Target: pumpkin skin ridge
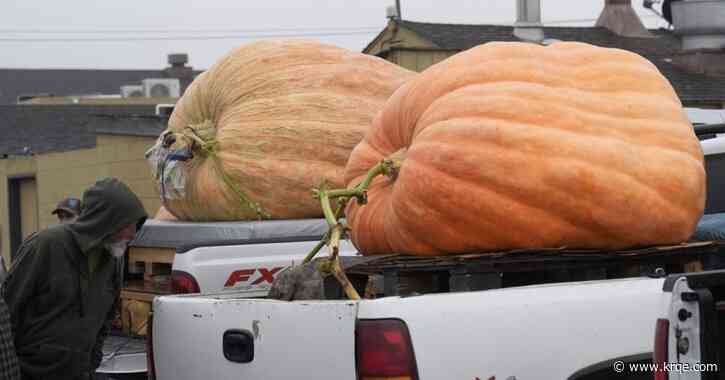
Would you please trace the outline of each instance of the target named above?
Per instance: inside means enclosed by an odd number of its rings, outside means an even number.
[[[604,117],[616,121],[643,121],[655,123],[672,123],[670,117],[676,116],[682,119],[682,115],[671,115],[653,120],[644,116],[626,115],[621,116],[611,113],[617,113],[646,106],[652,101],[635,103],[630,98],[633,93],[625,92],[620,95],[603,96],[600,94],[533,83],[502,81],[496,82],[471,84],[452,91],[438,98],[429,105],[418,120],[417,125],[429,114],[434,105],[438,105],[459,97],[473,97],[486,99],[505,97],[523,102],[535,101],[549,103],[559,107],[579,110],[581,106],[582,113]],[[604,100],[608,100],[619,97],[622,102],[629,101],[624,107],[610,108],[611,112],[603,112],[600,106],[591,106],[588,101],[598,102]],[[558,104],[560,100],[578,102],[574,107],[567,104]],[[647,107],[652,109],[661,107],[661,103],[657,102],[657,107]],[[681,103],[672,103],[681,108]],[[587,102],[582,101],[583,97],[587,98]]]
[[[690,160],[695,165],[699,166],[703,163],[689,151],[675,149],[669,145],[641,144],[634,144],[637,142],[624,140],[616,136],[600,136],[578,133],[576,131],[552,127],[547,127],[532,123],[512,122],[504,118],[488,118],[478,117],[476,121],[484,121],[499,125],[498,128],[516,127],[534,129],[540,130],[541,134],[548,133],[554,137],[553,135],[562,135],[557,137],[586,138],[602,143],[615,143],[627,147],[646,148],[646,150],[653,150],[665,151],[671,154],[680,156],[684,160]],[[424,138],[429,134],[438,133],[434,124],[420,131],[416,137]],[[468,121],[472,118],[459,117],[461,118],[450,118],[446,121]],[[578,157],[577,160],[588,162],[584,157]],[[527,153],[534,154],[539,152],[531,150]],[[522,150],[522,154],[527,152]]]
[[[486,251],[486,248],[456,247],[442,247],[442,243],[435,244],[435,237],[421,235],[415,241],[430,248],[427,251],[429,255],[435,255],[441,252],[446,253],[472,253],[476,251]],[[471,239],[465,226],[470,226],[469,220],[452,220],[444,219],[446,223],[439,223],[438,228],[450,231],[451,235],[449,241],[464,242],[460,245],[471,245],[466,241]],[[497,239],[497,234],[495,232],[495,226],[500,223],[496,220],[478,220],[474,214],[465,219],[475,219],[479,223],[479,227],[476,231],[478,239],[484,237],[491,242],[491,246]],[[417,199],[416,203],[422,205],[420,208],[425,208],[426,214],[433,214],[432,219],[439,220],[443,214],[439,207],[431,207],[430,203],[423,199]],[[398,220],[411,220],[411,218],[404,216],[405,210],[409,210],[413,207],[397,206],[393,205],[388,211],[395,215]],[[416,165],[415,161],[408,163],[408,169],[412,166],[414,171],[416,166],[438,174],[443,173],[441,170],[433,167],[427,167],[423,165]],[[397,248],[394,242],[401,239],[394,239],[390,244],[394,252],[405,251],[403,248]],[[403,227],[395,232],[398,232],[412,235],[415,233]],[[507,242],[498,244],[509,245],[513,245],[515,240],[504,238]],[[400,184],[396,182],[394,192],[406,184],[403,180]],[[568,223],[567,221],[559,219],[555,222],[562,223]],[[547,210],[537,208],[536,210],[543,213]],[[392,195],[390,198],[394,201],[399,198]],[[495,192],[487,189],[490,194]],[[495,208],[493,204],[489,209]],[[514,220],[520,218],[514,216]],[[403,223],[403,226],[411,225]],[[416,251],[419,255],[422,252]],[[491,227],[489,231],[485,229]],[[365,252],[373,254],[375,252]],[[459,178],[453,178],[455,181]],[[384,251],[378,253],[384,253]]]
[[[512,202],[530,209],[538,210],[543,214],[553,217],[547,221],[551,223],[554,218],[566,225],[578,230],[583,230],[590,233],[600,239],[606,238],[615,238],[622,235],[618,233],[612,233],[604,229],[606,226],[594,218],[588,219],[579,218],[575,215],[571,217],[557,212],[562,210],[553,210],[549,208],[536,206],[534,202],[529,201],[525,198],[516,198],[496,189],[502,187],[502,183],[498,182],[486,181],[490,184],[496,186],[486,186],[485,189],[490,193],[505,201]],[[486,185],[486,182],[479,180],[475,182],[457,176],[449,175],[444,171],[438,168],[430,166],[426,166],[429,170],[434,171],[439,175],[447,175],[458,182],[471,183],[478,185]],[[606,211],[608,208],[600,207],[595,207],[591,212]],[[586,200],[579,202],[590,207],[597,205]],[[550,186],[547,190],[550,197],[554,187]],[[580,247],[569,244],[568,246],[574,248],[589,248],[585,246]],[[506,190],[516,189],[510,185],[505,185]],[[538,245],[533,245],[526,248],[534,248]],[[663,194],[656,193],[661,199]],[[594,230],[599,228],[599,233]],[[565,205],[560,207],[566,209]],[[674,215],[675,210],[671,211]]]
[[[270,161],[290,161],[335,163],[339,163],[340,157],[344,157],[345,146],[332,143],[306,146],[295,149],[291,144],[299,141],[299,138],[278,136],[274,137],[269,137],[266,135],[258,135],[258,139],[267,139],[273,143],[262,147],[256,147],[260,150],[248,152],[250,145],[224,144],[222,152],[228,151],[233,153],[220,153],[219,156],[224,160],[233,160],[234,156],[250,158],[255,157],[269,159]],[[311,158],[300,159],[300,155],[313,154],[322,149],[328,149],[328,155]],[[341,180],[334,180],[337,187],[343,186],[344,182]],[[276,155],[272,160],[267,157],[271,152],[275,152]],[[246,149],[244,153],[237,153],[242,148]]]
[[[375,149],[380,155],[381,159],[385,157],[386,155],[385,153],[372,146],[371,146],[366,142],[367,145],[370,146],[370,149]],[[410,138],[411,141],[414,138],[416,133],[419,133],[420,128],[416,126],[413,133],[414,133]],[[629,118],[627,119],[621,118],[631,123],[632,122],[637,120],[637,118]],[[418,123],[417,121],[416,125],[420,124],[420,119],[425,118],[425,114],[418,118]],[[406,145],[398,145],[392,149],[390,150],[393,150],[400,147]],[[349,179],[345,181],[350,184],[350,183],[354,181],[353,179]],[[601,114],[595,112],[591,112],[592,115],[599,115]],[[364,177],[364,175],[360,175],[355,178],[360,178]],[[459,91],[466,88],[465,87],[463,87],[456,90]],[[651,122],[655,124],[656,121]],[[425,113],[427,113],[428,112],[426,109]],[[638,129],[641,126],[637,126]],[[410,146],[410,143],[406,144]],[[601,115],[604,116],[608,116],[606,115]],[[427,107],[430,108],[431,106]]]
[[[572,171],[588,169],[597,179],[604,180],[615,173],[644,184],[634,186],[627,204],[637,207],[644,216],[650,215],[654,220],[641,219],[637,222],[631,216],[622,221],[593,218],[603,228],[592,227],[597,234],[605,233],[609,235],[616,233],[624,234],[622,241],[593,242],[604,246],[623,248],[653,243],[651,239],[661,239],[676,243],[687,239],[685,230],[691,230],[693,216],[704,208],[704,194],[700,194],[701,186],[706,181],[700,148],[691,129],[682,127],[686,122],[674,90],[653,64],[634,54],[621,52],[616,55],[627,54],[628,61],[621,65],[610,65],[603,61],[613,59],[599,49],[581,45],[575,46],[556,44],[571,49],[582,49],[577,54],[582,57],[578,62],[586,62],[589,66],[574,75],[564,72],[564,76],[571,75],[575,81],[587,80],[592,81],[598,71],[602,72],[613,71],[613,75],[602,75],[598,82],[575,87],[588,96],[595,94],[609,100],[603,104],[626,110],[631,107],[631,112],[607,114],[607,106],[601,112],[595,102],[590,103],[592,114],[604,120],[591,124],[589,132],[598,127],[605,134],[613,133],[609,128],[617,128],[612,140],[626,147],[611,150],[614,155],[621,149],[642,152],[643,156],[628,158],[625,162],[633,162],[633,168],[610,166],[610,160],[586,159],[587,144],[609,144],[601,141],[602,136],[595,136],[580,148],[574,147],[566,148],[579,153],[583,167]],[[398,89],[381,113],[373,122],[373,128],[369,130],[364,139],[352,153],[345,171],[345,179],[349,186],[359,181],[365,175],[365,164],[390,154],[401,148],[409,150],[397,181],[391,185],[397,188],[407,165],[416,164],[416,147],[422,148],[420,137],[432,132],[436,122],[429,119],[427,113],[438,106],[436,102],[441,98],[466,87],[494,83],[476,78],[467,82],[454,70],[449,70],[455,60],[449,59],[439,64],[443,69],[424,72],[421,76]],[[394,233],[388,233],[390,228],[403,234],[417,234],[423,237],[419,241],[435,241],[445,236],[448,241],[457,237],[453,234],[416,227],[407,228],[403,222],[393,222],[385,229],[381,229],[382,223],[376,223],[376,231],[361,232],[351,223],[354,240],[364,254],[390,252],[366,252],[366,237],[359,234],[381,233],[391,236],[387,239],[401,239]],[[582,131],[576,129],[576,123],[586,124],[578,119],[589,120],[591,116],[577,110],[568,121],[565,115],[566,109],[546,115],[560,114],[560,120],[556,120],[549,125],[529,120],[525,123],[515,118],[510,118],[519,124],[526,124],[522,128],[534,126],[551,132],[553,137],[547,137],[555,142],[563,133],[582,135]],[[354,205],[348,208],[348,218],[371,223],[370,216],[360,210],[367,206]],[[675,173],[674,179],[664,178],[660,181],[651,182],[649,178],[658,179],[658,173],[665,173],[669,170],[665,166],[673,164],[672,168],[681,167],[688,174],[682,175]],[[405,208],[396,205],[397,199],[394,195],[386,194],[392,199],[386,215],[396,219],[406,218],[398,214]],[[564,70],[576,70],[578,65],[560,61],[570,58],[550,59],[552,55],[542,55],[541,59],[561,63]],[[643,240],[623,227],[632,222],[647,225],[637,226],[632,230],[645,232],[647,239]],[[558,97],[558,91],[572,90],[563,86],[548,86],[533,80],[530,85],[538,84],[548,88],[550,93]],[[481,125],[489,124],[490,115],[484,116],[469,109],[469,113]],[[455,61],[457,65],[470,67],[475,58],[472,53]],[[607,203],[597,203],[595,197],[586,200],[608,212]],[[565,165],[573,160],[564,155],[559,158],[561,164],[553,163],[549,165]],[[645,77],[628,82],[628,76],[636,76],[632,73],[646,73]],[[451,112],[466,115],[465,107],[458,109],[449,105]],[[437,166],[425,163],[427,169],[445,170],[445,166]],[[654,206],[661,209],[649,215],[646,208]],[[479,190],[477,186],[465,184],[458,187]],[[595,59],[583,57],[598,49]],[[501,190],[496,187],[479,185],[484,190]],[[449,220],[436,221],[436,226],[447,225]],[[509,78],[508,69],[501,69],[503,78]],[[537,156],[524,152],[524,157],[535,160]],[[567,188],[563,185],[560,191],[563,197],[567,195]],[[480,136],[472,135],[471,141],[483,140]],[[529,201],[524,197],[514,195],[515,200]],[[636,109],[642,104],[648,109],[640,112]],[[545,202],[538,204],[534,201],[533,205],[543,209]],[[662,232],[672,233],[666,237],[656,236]],[[543,228],[551,220],[541,219]],[[610,222],[616,222],[614,230],[608,228]],[[633,174],[647,171],[654,171],[647,175]],[[404,252],[415,254],[433,254],[427,252]],[[573,213],[576,218],[592,218]],[[466,117],[451,118],[455,123]],[[659,155],[664,159],[663,163],[656,162]],[[616,201],[626,198],[618,197],[606,202]],[[545,192],[554,189],[556,185],[551,185]],[[556,103],[540,103],[545,107]],[[521,101],[540,102],[526,98]],[[600,169],[593,168],[593,164],[601,165]],[[609,78],[613,78],[614,84],[608,84]],[[519,112],[528,112],[529,108],[523,108]],[[406,251],[399,246],[394,251]],[[625,133],[631,133],[632,137],[627,139]],[[490,68],[489,62],[484,59],[484,64]],[[503,48],[498,54],[507,54]],[[656,83],[646,83],[654,78]],[[540,160],[548,160],[547,154]],[[459,165],[455,160],[450,165]],[[432,237],[423,231],[432,232]],[[389,245],[398,244],[389,240]],[[637,83],[645,85],[635,88]],[[561,152],[554,150],[557,157]],[[466,54],[475,48],[460,54]],[[491,70],[493,76],[497,70]],[[485,154],[492,154],[484,149]]]
[[[371,91],[360,91],[360,89],[355,89],[355,91],[345,86],[339,86],[335,84],[331,77],[330,80],[324,80],[322,84],[316,84],[319,85],[326,84],[337,89],[340,93],[349,97],[358,97],[362,99],[375,95],[381,95],[378,93],[374,93]],[[365,75],[373,78],[376,80],[369,79],[368,83],[375,83],[379,84],[384,82],[385,78],[377,78],[382,76],[380,73],[369,70],[358,70],[360,75]],[[251,94],[246,94],[248,95],[238,96],[235,100],[229,103],[246,103],[258,98],[260,95],[254,96]],[[307,95],[316,93],[313,91],[303,91],[301,90],[297,92],[289,92],[291,93],[279,97],[285,97],[305,94]],[[299,68],[316,69],[322,65],[304,65]],[[331,63],[327,66],[338,66],[341,64],[335,63]],[[272,99],[273,97],[265,95],[265,99]],[[260,86],[261,87],[267,87],[268,83]],[[319,93],[326,94],[325,92],[321,92]],[[264,76],[270,76],[269,74]]]
[[[430,83],[422,82],[410,83],[410,89],[406,92],[416,92],[417,87],[430,88],[436,89],[435,93],[449,93],[468,86],[476,84],[497,83],[502,82],[496,78],[491,72],[495,72],[495,68],[488,65],[479,65],[472,68],[456,68],[448,71],[445,76],[434,77]],[[557,68],[557,71],[561,71],[560,75],[556,76],[548,72],[538,77],[542,81],[528,79],[528,82],[524,81],[512,81],[514,82],[535,83],[554,88],[566,88],[565,85],[570,85],[577,82],[572,80],[562,84],[556,79],[570,76],[569,70],[560,69],[559,66],[552,66]],[[612,93],[616,91],[604,89],[599,91],[589,88],[576,88],[580,91],[590,93]],[[419,105],[415,107],[409,107],[419,111],[418,114],[421,115],[424,109],[430,108],[430,102],[424,105]],[[447,82],[446,76],[457,78],[456,80],[444,86],[436,86],[438,82]],[[648,71],[643,72],[654,78],[662,79],[664,78],[661,74]],[[660,86],[660,89],[667,89],[669,93],[674,94],[672,87],[668,84],[667,86]],[[631,93],[642,95],[642,91],[630,91],[623,92],[625,96]],[[410,102],[410,99],[401,101],[403,108],[406,108],[406,101]],[[417,124],[417,120],[411,120],[409,124],[412,125]],[[673,103],[679,104],[679,101],[672,100]],[[433,97],[436,100],[440,95]],[[430,98],[427,96],[420,96],[424,98]],[[601,78],[599,82],[605,82]],[[506,82],[512,82],[510,79]],[[403,125],[408,124],[401,122]]]
[[[489,83],[495,83],[499,80],[486,81],[490,73],[496,70],[489,62],[479,62],[471,67],[449,69],[448,66],[453,66],[451,58],[432,66],[426,71],[431,70],[432,82],[419,81],[408,83],[410,89],[403,92],[416,92],[416,86],[437,89],[436,93],[448,93],[470,84]],[[664,83],[656,88],[666,91],[670,95],[676,95],[672,87],[652,63],[630,52],[620,51],[631,60],[626,63],[619,63],[617,67],[634,68],[638,76],[646,75],[652,79],[664,80]],[[537,79],[543,80],[533,82],[545,85],[549,83],[558,83],[553,79],[570,78],[572,71],[590,71],[586,68],[576,67],[567,67],[563,69],[558,65],[552,65],[553,71],[561,74],[557,77],[550,70],[544,73],[541,69],[543,75]],[[507,66],[514,62],[525,62],[532,67],[540,68],[542,63],[536,61],[536,64],[528,63],[528,57],[512,59],[507,64],[498,66]],[[446,82],[449,76],[457,79],[446,86],[436,86],[436,82]],[[402,108],[419,109],[427,109],[430,105],[414,107],[407,107],[404,99],[401,104]],[[564,79],[560,80],[571,86],[581,82],[578,77],[577,80]],[[435,70],[442,71],[448,69],[447,75],[434,75]],[[647,65],[647,69],[634,67],[635,63],[642,66],[643,63]],[[614,91],[610,89],[606,88],[598,92],[610,93]],[[474,48],[460,54],[469,54],[479,48]],[[596,92],[590,88],[578,88],[587,92]],[[424,98],[438,98],[439,96],[420,96]],[[418,120],[411,120],[410,125],[416,125]],[[673,103],[680,104],[678,99],[674,96]],[[596,83],[607,82],[600,78]],[[589,54],[591,49],[587,49],[583,54]],[[399,122],[400,126],[408,123]],[[466,75],[458,75],[461,71]],[[466,81],[470,77],[473,81]],[[423,111],[417,113],[422,116]]]
[[[628,118],[630,119],[622,118],[612,118],[612,121],[619,121],[619,119],[626,121],[631,124],[638,119],[634,118]],[[421,126],[421,119],[425,118],[428,112],[426,109],[426,113],[418,120],[418,125],[415,129],[415,133],[419,133]],[[601,115],[603,118],[608,116],[605,114],[601,114],[594,112],[591,113],[594,115]],[[642,125],[637,125],[635,128],[641,129]],[[673,132],[679,132],[679,129],[673,129]],[[651,124],[657,123],[657,121],[652,121]],[[690,134],[694,132],[688,131],[686,133]],[[381,153],[381,157],[385,155]],[[568,107],[571,109],[574,107]],[[580,112],[583,113],[588,113],[586,112]],[[461,91],[460,89],[456,91]],[[698,148],[699,150],[699,145]]]
[[[557,151],[546,152],[548,160],[556,160],[571,161],[597,169],[602,172],[612,172],[605,177],[620,176],[651,192],[652,198],[664,200],[663,204],[674,205],[688,210],[694,205],[680,204],[682,200],[675,194],[665,191],[655,191],[648,182],[648,178],[642,178],[638,176],[648,174],[653,165],[658,166],[660,164],[653,164],[643,170],[626,172],[619,172],[620,167],[633,167],[635,162],[640,161],[639,157],[628,159],[623,155],[616,161],[611,161],[606,165],[602,164],[592,156],[592,151],[581,152],[575,148],[582,146],[582,142],[571,142],[571,149],[564,153]],[[515,146],[501,146],[496,143],[484,138],[476,139],[476,145],[485,144],[489,145],[487,152],[493,152],[495,148],[523,158],[515,162],[526,162],[528,158],[535,157],[544,152],[534,149],[522,149],[520,144]],[[424,150],[428,146],[433,146],[435,150],[443,146],[451,146],[450,150],[454,150],[453,145],[457,140],[450,136],[448,142],[442,143],[435,141],[417,141],[416,146],[408,150],[408,154],[403,166],[416,159],[420,150]],[[520,132],[516,137],[508,133],[507,137],[511,139],[515,138],[519,139],[527,137],[530,127],[516,123],[503,123],[484,128],[492,130],[505,129],[509,132],[515,129]],[[681,166],[689,166],[688,171],[701,170],[698,177],[704,180],[705,174],[701,162],[680,151],[671,151],[677,155],[684,155],[677,158],[685,163]],[[426,130],[430,134],[441,133],[446,134],[455,131],[456,127],[451,125],[461,121],[461,119],[448,119],[446,128],[430,128]],[[543,134],[561,135],[561,130],[542,129],[531,139],[537,141],[547,141],[555,136],[539,136]],[[602,149],[597,155],[606,156],[613,149],[609,147]],[[616,141],[625,149],[631,149],[631,144],[626,142]],[[481,124],[481,119],[476,119],[472,122]],[[453,175],[449,173],[440,173],[440,175]],[[668,179],[659,182],[669,182],[673,181]],[[686,186],[679,185],[674,187],[681,188]],[[466,149],[458,145],[459,150]],[[460,182],[468,180],[459,178]],[[500,186],[501,182],[492,185]],[[421,136],[423,139],[427,136]]]
[[[595,219],[592,223],[586,223],[586,226],[582,226],[582,220],[567,217],[558,213],[543,206],[538,206],[534,204],[526,198],[514,198],[515,195],[507,194],[497,188],[503,187],[507,190],[527,190],[525,189],[517,189],[514,185],[498,182],[491,179],[481,178],[472,179],[458,176],[444,171],[441,168],[429,165],[417,164],[419,166],[433,172],[438,176],[443,177],[447,177],[453,182],[462,182],[467,184],[472,182],[477,185],[482,184],[485,191],[500,199],[509,203],[517,204],[545,215],[550,216],[549,223],[552,219],[568,227],[578,229],[582,228],[599,238],[604,237],[611,238],[615,236],[605,231],[595,232],[588,227],[602,227]],[[550,194],[557,189],[553,186],[548,186],[544,192]],[[416,165],[415,157],[411,157],[409,161],[404,164],[408,165]],[[562,195],[562,199],[567,197],[565,191],[555,191]],[[438,209],[428,204],[427,210],[431,211]],[[401,181],[404,180],[401,169]],[[581,203],[589,203],[586,201],[581,201]],[[416,155],[412,151],[411,156]],[[425,200],[419,200],[419,202],[425,202]],[[496,208],[492,204],[491,207]]]
[[[682,143],[677,147],[680,149],[674,149],[671,140],[669,144],[652,144],[642,143],[632,138],[622,139],[623,133],[616,129],[612,128],[606,130],[605,135],[596,136],[589,133],[587,137],[597,140],[609,140],[604,142],[614,142],[629,145],[635,144],[638,146],[653,147],[668,151],[675,154],[688,155],[700,165],[701,151],[699,144],[694,144],[695,152],[689,152],[683,149]],[[519,119],[511,123],[518,125],[525,125],[531,128],[541,128],[552,131],[554,133],[566,135],[568,134],[581,135],[583,131],[576,126],[568,128],[564,128],[559,125],[558,120],[554,120],[547,125],[543,125],[534,123],[525,123]],[[486,117],[482,117],[479,113],[475,112],[469,117],[479,117],[481,126],[489,124],[492,120],[509,121],[503,118],[495,117],[495,113],[487,109],[481,112],[486,114]],[[430,114],[427,112],[419,121],[419,126],[416,127],[417,134],[414,139],[418,137],[428,129],[428,123],[437,120],[437,118],[429,118]],[[561,108],[563,111],[557,113],[563,115],[569,114],[574,111],[573,107],[565,105],[561,106],[554,104],[545,103],[544,108]],[[683,131],[682,135],[694,136],[694,132],[680,129],[676,129],[673,131]],[[439,118],[443,118],[453,120],[454,113],[447,113]],[[597,125],[590,128],[591,131],[602,128]],[[641,124],[631,127],[641,129]],[[672,140],[682,140],[682,137],[677,138],[673,137]],[[639,133],[640,139],[647,134]],[[523,102],[527,99],[520,99]],[[609,121],[602,121],[602,124]],[[443,101],[445,97],[439,99]],[[600,114],[594,114],[596,117]],[[584,126],[588,123],[582,123]],[[614,134],[611,136],[606,134]]]
[[[606,243],[608,248],[616,249],[626,247],[631,245],[630,241],[640,238],[639,231],[631,232],[633,231],[623,226],[624,232],[612,233],[606,229],[600,229],[598,233],[591,228],[602,227],[599,219],[591,217],[587,220],[577,219],[577,216],[569,217],[564,213],[547,220],[548,223],[557,222],[566,226],[572,227],[578,235],[587,235],[592,236],[585,239],[581,245],[577,244],[566,244],[571,248],[579,248],[586,249],[593,248],[586,243],[594,237],[599,238],[608,237],[602,241],[615,241],[612,243]],[[535,206],[526,201],[526,198],[512,199],[507,194],[496,190],[497,186],[485,186],[483,187],[473,187],[478,192],[484,192],[495,195],[513,202],[517,205],[536,210],[544,214],[552,213],[547,209]],[[558,246],[562,245],[561,238],[553,240],[540,237],[533,236],[529,236],[529,240],[534,240],[539,242],[532,242],[527,245],[521,246],[521,244],[514,246],[501,246],[503,243],[499,241],[494,245],[497,245],[496,250],[504,249],[527,248],[534,248],[544,246]],[[482,249],[466,249],[462,248],[454,249],[446,249],[438,245],[436,250],[430,254],[434,254],[442,252],[447,253],[464,253],[478,251]],[[446,173],[433,166],[425,165],[420,165],[428,170],[437,172],[439,174]],[[397,208],[394,206],[387,210],[393,214],[402,219],[399,212],[401,208]],[[429,206],[425,208],[430,213],[440,214],[438,208]],[[513,216],[506,219],[502,219],[511,224],[516,224],[517,217]],[[595,213],[600,210],[607,214],[607,208],[601,208],[591,211]],[[450,225],[450,223],[440,223],[439,228]],[[587,205],[592,203],[588,200],[578,202]],[[456,177],[455,180],[459,182],[464,182],[467,180]],[[450,229],[460,234],[460,230],[454,228]],[[679,239],[673,239],[670,243],[677,243]],[[415,165],[415,161],[406,163],[408,165]],[[426,238],[421,237],[419,240],[426,242]],[[401,249],[394,249],[393,252],[397,252]],[[425,200],[417,200],[418,204]],[[395,247],[395,244],[391,242],[391,246]],[[636,239],[631,239],[633,234]],[[394,186],[398,186],[397,180]],[[395,200],[394,195],[390,199]],[[681,210],[673,210],[674,213]],[[527,215],[533,215],[530,211]],[[620,243],[623,239],[626,243]],[[370,254],[374,254],[374,252],[366,252]],[[492,226],[497,223],[491,222]],[[599,244],[603,244],[600,239]],[[418,251],[417,254],[423,254]]]
[[[476,88],[501,87],[512,84],[507,93],[504,88],[497,96],[509,96],[516,99],[521,98],[522,101],[528,101],[535,100],[556,103],[550,99],[546,99],[543,94],[539,94],[542,90],[553,91],[555,94],[549,94],[548,98],[553,96],[558,100],[565,97],[559,91],[566,91],[575,100],[580,96],[584,96],[595,97],[603,99],[610,99],[618,96],[604,96],[586,91],[580,91],[558,87],[540,84],[520,82],[507,82],[493,82],[472,84],[455,89],[438,98],[427,106],[414,125],[419,126],[421,121],[435,104],[441,102],[445,102],[447,97],[453,97],[461,93],[473,92]],[[622,120],[631,122],[635,120],[644,119],[644,117],[620,116],[618,117],[611,114],[603,113],[596,107],[590,107],[582,110],[581,112],[610,118],[614,121],[618,121]],[[629,99],[634,92],[621,92],[622,101]],[[665,118],[653,121],[649,117],[648,121],[657,122],[672,122]],[[637,108],[631,105],[624,107],[620,107],[617,111],[624,111],[629,108]],[[530,99],[528,95],[541,95],[541,97],[535,96],[531,96],[535,99]],[[520,84],[526,86],[523,88],[512,85]],[[680,102],[675,104],[681,106]],[[575,107],[568,107],[571,109],[577,108]]]
[[[604,134],[596,134],[598,126],[587,127],[587,123],[582,122],[580,125],[563,128],[557,124],[543,125],[533,122],[526,122],[517,120],[515,124],[526,125],[532,128],[539,128],[548,129],[574,134],[587,136],[593,139],[619,141],[630,144],[635,143],[639,146],[648,146],[670,151],[674,153],[689,155],[693,159],[699,156],[694,152],[683,150],[681,142],[683,136],[669,136],[671,139],[652,143],[641,143],[626,133],[624,128],[620,127],[608,129]],[[428,129],[430,124],[441,118],[456,119],[454,114],[436,117],[431,117],[426,110],[415,129],[413,140]],[[478,117],[483,121],[505,121],[510,120],[503,116],[497,116],[488,110],[471,110],[464,118]],[[657,121],[642,121],[642,124],[627,128],[641,130],[637,138],[641,139],[645,136],[650,135],[654,136],[662,134],[661,130],[653,127],[643,130],[644,124],[650,124],[660,126],[664,124]],[[592,112],[582,111],[576,116],[592,116],[589,120],[602,119],[611,119],[604,115]],[[551,107],[559,107],[570,112],[574,110],[574,107],[560,106],[551,102]],[[697,144],[693,149],[701,154],[701,148]],[[682,131],[682,134],[695,135],[690,131]],[[607,122],[616,122],[617,118],[613,118]],[[638,120],[627,120],[631,125],[633,121],[641,122]],[[515,99],[524,104],[524,99]],[[581,126],[588,129],[576,129]],[[675,129],[673,133],[679,131]]]

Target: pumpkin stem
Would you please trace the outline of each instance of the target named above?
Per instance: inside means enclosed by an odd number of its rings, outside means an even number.
[[[320,200],[323,213],[329,228],[321,240],[303,260],[303,264],[310,262],[325,244],[329,247],[329,258],[318,266],[319,271],[333,274],[339,282],[349,298],[355,300],[360,300],[360,295],[350,282],[341,266],[339,258],[339,248],[340,240],[347,228],[340,220],[343,212],[350,199],[355,198],[359,204],[367,203],[367,190],[376,177],[383,175],[394,180],[396,178],[403,161],[402,157],[385,159],[369,170],[362,182],[351,189],[338,189],[328,190],[326,183],[322,183],[318,189],[313,189],[314,196]],[[337,201],[337,208],[333,211],[331,200]]]

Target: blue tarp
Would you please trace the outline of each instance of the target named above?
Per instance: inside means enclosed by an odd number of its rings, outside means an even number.
[[[692,240],[701,241],[725,240],[725,213],[717,213],[713,214],[707,214],[702,217],[692,238]]]

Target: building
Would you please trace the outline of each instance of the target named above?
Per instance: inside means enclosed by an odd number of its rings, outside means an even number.
[[[147,80],[147,85],[153,86],[154,82],[149,80],[178,80],[179,90],[181,94],[200,71],[196,71],[187,65],[188,59],[187,54],[170,54],[168,58],[169,66],[161,70],[114,70],[64,69],[0,69],[0,104],[14,104],[20,101],[28,101],[38,96],[49,98],[59,97],[69,99],[73,96],[84,96],[106,94],[115,94],[133,101],[135,97],[150,96],[143,93],[144,80]],[[132,90],[125,94],[121,94],[125,89]],[[179,97],[172,94],[167,94],[171,97]],[[106,96],[106,102],[111,101]]]
[[[123,180],[141,199],[148,213],[154,215],[160,206],[151,170],[143,156],[165,128],[166,118],[157,115],[157,104],[174,104],[199,72],[188,66],[188,55],[171,53],[168,57],[169,66],[160,70],[104,70],[0,69],[0,156],[0,252],[8,263],[22,240],[33,232],[58,222],[51,212],[58,201],[69,196],[81,197],[83,191],[98,179],[113,176]]]
[[[680,27],[676,24],[674,30],[646,30],[628,0],[605,0],[602,14],[594,27],[544,27],[540,21],[540,5],[538,0],[518,0],[518,19],[514,25],[476,25],[442,24],[408,21],[397,18],[394,13],[386,27],[362,52],[381,57],[411,70],[420,71],[458,52],[492,41],[523,41],[546,44],[559,40],[584,42],[600,46],[624,49],[641,55],[653,62],[670,81],[685,106],[707,108],[725,108],[725,26],[725,20],[709,20],[715,27],[705,26],[699,29],[711,33],[720,33],[721,39],[703,41],[688,34],[699,30],[690,25]],[[680,5],[693,6],[685,2],[673,6],[673,12]],[[709,1],[724,6],[724,1]],[[703,20],[692,17],[686,20]]]
[[[2,236],[2,254],[7,263],[25,236],[58,222],[51,213],[58,201],[67,196],[81,197],[83,191],[98,179],[110,176],[117,177],[129,185],[142,201],[148,213],[153,216],[160,204],[149,165],[143,155],[154,143],[165,126],[165,119],[156,115],[156,107],[152,105],[126,105],[122,106],[92,105],[0,105],[0,133],[3,137],[0,141],[0,229]]]

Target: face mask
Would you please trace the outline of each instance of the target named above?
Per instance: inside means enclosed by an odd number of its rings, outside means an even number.
[[[105,245],[107,249],[114,257],[119,258],[124,256],[127,247],[129,243],[129,241],[127,240],[123,240],[118,242],[112,243],[108,243]]]

